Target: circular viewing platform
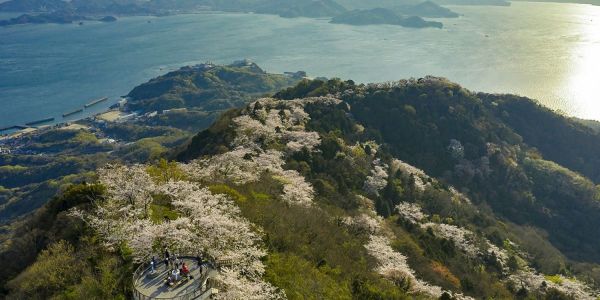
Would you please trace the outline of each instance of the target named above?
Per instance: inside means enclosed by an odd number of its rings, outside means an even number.
[[[145,263],[139,266],[133,276],[133,298],[137,300],[164,299],[175,299],[179,300],[198,299],[208,299],[212,293],[207,284],[208,278],[214,276],[216,271],[206,262],[199,266],[195,257],[187,256],[183,256],[178,258],[187,265],[190,271],[190,276],[187,278],[181,278],[172,285],[167,284],[167,280],[173,268],[166,266],[164,262],[159,262],[153,273],[151,269],[150,263]]]

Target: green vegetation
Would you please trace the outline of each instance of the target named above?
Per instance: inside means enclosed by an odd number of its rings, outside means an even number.
[[[154,79],[133,89],[128,96],[132,99],[128,104],[128,108],[135,111],[149,112],[180,108],[189,108],[193,107],[207,113],[224,110],[234,107],[240,107],[258,96],[275,92],[294,83],[299,79],[284,75],[268,74],[255,64],[248,62],[240,62],[233,65],[227,66],[202,65],[191,67],[185,67]]]
[[[392,284],[384,280],[372,271],[375,261],[365,260],[368,256],[363,245],[367,236],[350,233],[338,224],[331,221],[339,213],[335,207],[331,206],[331,212],[286,205],[272,197],[267,198],[259,195],[272,194],[279,184],[275,181],[263,178],[260,183],[240,187],[234,191],[229,187],[219,186],[219,188],[236,197],[243,197],[247,201],[238,201],[244,216],[264,229],[267,235],[266,243],[270,254],[267,259],[267,271],[266,278],[275,285],[283,288],[290,299],[332,299],[365,299],[364,297],[375,299],[407,299],[403,291],[399,290]]]
[[[526,251],[539,254],[533,264],[550,272],[570,273],[569,269],[580,269],[579,263],[600,261],[597,254],[600,238],[594,228],[599,228],[597,190],[593,182],[565,167],[592,175],[598,169],[592,167],[597,157],[594,144],[600,142],[600,137],[594,132],[571,120],[553,113],[530,100],[515,97],[472,93],[451,82],[435,78],[418,79],[395,84],[366,86],[338,80],[303,82],[295,88],[282,91],[277,97],[290,98],[340,93],[351,106],[352,115],[364,125],[369,136],[385,145],[392,154],[466,191],[474,202],[484,207],[489,207],[501,218],[525,227],[532,226],[545,230],[551,245],[543,243],[544,237],[521,239]],[[558,256],[546,257],[557,250],[569,258],[565,260]],[[563,166],[539,158],[552,159],[559,156]],[[459,149],[452,149],[452,139],[460,143]],[[599,273],[586,272],[588,276],[598,279]],[[487,221],[475,219],[465,221],[477,224]],[[522,111],[515,108],[506,109],[517,105],[526,108]],[[589,147],[572,147],[576,144],[585,144]],[[569,153],[579,158],[574,161]],[[539,235],[531,231],[527,234]]]
[[[598,181],[595,168],[585,168],[595,162],[597,153],[587,149],[569,149],[569,143],[579,143],[593,149],[600,139],[595,131],[537,106],[532,101],[505,95],[476,94],[444,79],[429,77],[386,84],[360,85],[348,80],[305,80],[274,95],[282,99],[336,95],[343,101],[329,105],[306,103],[302,108],[310,117],[304,127],[320,136],[316,151],[300,150],[286,156],[283,169],[297,171],[314,189],[313,206],[293,205],[282,200],[281,192],[288,178],[266,173],[256,182],[235,184],[226,180],[212,182],[210,178],[202,180],[212,193],[226,195],[235,201],[243,217],[260,229],[267,252],[265,280],[284,290],[290,299],[393,299],[426,298],[420,294],[408,294],[415,278],[382,276],[378,259],[366,246],[373,238],[372,229],[348,225],[348,220],[365,214],[365,205],[378,214],[391,248],[404,255],[415,277],[454,293],[462,293],[477,299],[571,299],[569,295],[551,287],[575,279],[597,286],[600,281]],[[105,187],[95,184],[63,185],[79,180],[66,171],[62,182],[49,177],[28,175],[34,170],[45,168],[53,162],[41,156],[6,157],[0,172],[3,177],[1,195],[13,194],[20,183],[9,181],[15,174],[36,184],[54,185],[58,195],[27,219],[12,225],[0,250],[0,261],[7,262],[0,271],[0,283],[7,298],[130,298],[130,275],[134,268],[125,245],[109,253],[86,224],[68,213],[74,206],[84,211],[107,197]],[[221,115],[211,127],[199,133],[181,148],[187,135],[183,130],[161,126],[146,128],[140,124],[109,125],[106,131],[123,139],[132,138],[133,143],[115,151],[115,158],[131,162],[153,162],[145,169],[154,183],[188,179],[178,164],[164,158],[187,161],[230,151],[237,134],[232,121],[246,110],[232,109]],[[132,93],[133,105],[163,105],[159,96],[175,90],[201,91],[195,74],[159,79]],[[85,132],[53,132],[31,140],[50,149],[56,136],[68,138],[75,146],[84,148],[98,143],[98,137]],[[149,215],[155,224],[178,218],[178,213],[168,198],[152,194]],[[251,64],[245,70],[231,73],[229,67],[206,70],[203,76],[213,82],[261,77]],[[507,276],[532,267],[551,276],[542,277],[544,289],[528,289],[509,280]],[[277,81],[256,89],[236,84],[239,104],[284,82]],[[423,218],[421,223],[408,221],[395,210],[398,204],[419,205]],[[435,232],[440,224],[472,233],[463,244]],[[385,175],[384,183],[374,193],[365,187],[378,163]],[[559,150],[578,155],[578,160],[553,159]],[[265,142],[267,149],[284,149],[283,142]],[[409,172],[396,158],[424,170]],[[472,255],[464,247],[475,247],[486,250]],[[186,105],[195,101],[182,96],[176,102]],[[87,173],[84,180],[92,183],[94,175]],[[548,126],[553,133],[542,134]],[[71,276],[75,269],[82,276]]]
[[[0,271],[0,280],[5,294],[9,290],[13,291],[18,298],[31,298],[46,299],[55,294],[65,292],[68,287],[75,285],[85,278],[88,270],[93,273],[95,263],[103,263],[99,261],[87,261],[87,257],[76,256],[70,254],[83,251],[91,258],[98,257],[106,259],[110,257],[87,231],[81,221],[69,216],[66,212],[73,207],[85,207],[94,201],[99,201],[103,199],[105,192],[105,188],[99,185],[80,184],[70,186],[61,195],[54,198],[24,221],[14,224],[9,243],[4,243],[0,255],[0,259],[3,263],[3,267]],[[77,260],[77,263],[70,264],[63,266],[61,262]],[[79,267],[83,265],[91,264],[89,269]],[[88,280],[92,280],[95,275],[90,274]],[[116,273],[110,276],[118,276],[123,275]],[[7,286],[3,285],[13,278]]]
[[[36,210],[55,194],[65,188],[67,184],[78,183],[92,178],[81,174],[95,170],[109,162],[119,161],[130,163],[157,161],[172,154],[174,149],[183,146],[193,134],[211,125],[221,113],[233,107],[242,106],[258,97],[275,92],[299,81],[300,77],[267,73],[254,64],[244,60],[228,66],[200,66],[183,68],[152,80],[131,90],[130,109],[149,111],[184,107],[186,110],[175,110],[123,123],[104,123],[99,126],[90,120],[84,120],[77,123],[89,129],[46,129],[21,137],[18,142],[19,148],[14,154],[0,155],[0,182],[7,191],[0,191],[0,224]]]

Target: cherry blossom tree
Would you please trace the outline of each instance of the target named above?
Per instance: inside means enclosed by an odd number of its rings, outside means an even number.
[[[349,227],[352,231],[360,233],[375,234],[380,232],[382,219],[380,216],[374,217],[366,213],[363,213],[356,216],[351,217],[351,216],[347,217],[342,220],[342,223]]]
[[[365,182],[363,188],[369,195],[375,196],[379,196],[379,192],[387,185],[387,180],[388,176],[387,171],[388,166],[384,163],[377,159],[373,161],[373,168],[371,171],[371,175],[367,177]]]
[[[417,224],[429,216],[422,212],[421,208],[418,204],[405,202],[400,202],[395,208],[396,212],[404,219],[408,221],[413,224]]]
[[[565,277],[561,275],[552,276],[558,279],[553,281],[549,280],[542,274],[537,273],[532,269],[527,269],[525,270],[520,270],[509,276],[508,281],[512,282],[515,286],[519,288],[523,287],[530,291],[538,291],[543,293],[548,288],[553,288],[558,290],[575,299],[592,300],[598,299],[600,297],[600,293],[594,290],[585,284],[575,279]]]
[[[379,263],[376,271],[383,276],[393,281],[397,281],[400,279],[404,279],[409,285],[410,289],[414,292],[429,294],[434,297],[440,297],[442,294],[442,289],[439,287],[431,285],[414,277],[414,272],[408,265],[406,257],[400,253],[393,250],[389,244],[389,240],[383,236],[371,236],[369,243],[365,245],[370,255],[376,258]]]
[[[140,211],[147,215],[148,211],[148,205],[152,200],[151,193],[155,187],[154,183],[151,177],[146,171],[144,165],[134,165],[129,167],[117,165],[109,165],[98,171],[99,181],[107,187],[111,198],[115,201],[128,205],[132,213]]]
[[[401,171],[404,175],[411,176],[414,178],[416,188],[421,191],[424,191],[427,186],[429,185],[429,181],[433,181],[424,171],[413,166],[398,159],[394,159],[391,164],[391,168],[393,172]]]
[[[286,170],[279,173],[277,177],[284,185],[282,199],[288,203],[303,206],[310,206],[315,193],[312,185],[306,182],[303,176],[300,175],[297,171],[293,170]]]
[[[256,277],[251,277],[243,276],[237,271],[227,268],[223,268],[216,279],[218,283],[226,287],[225,291],[219,293],[215,295],[215,299],[231,300],[229,299],[238,300],[246,299],[250,300],[281,299],[286,299],[285,293],[281,290],[276,288],[272,285]]]

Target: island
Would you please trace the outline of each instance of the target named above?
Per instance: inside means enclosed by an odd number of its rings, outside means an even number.
[[[417,28],[428,27],[442,28],[442,24],[438,22],[429,22],[420,18],[449,18],[458,17],[458,14],[431,1],[420,2],[408,1],[377,1],[368,4],[358,5],[352,1],[336,0],[266,0],[222,1],[200,0],[188,1],[154,0],[145,1],[127,0],[118,1],[112,0],[97,0],[93,1],[75,0],[70,1],[54,0],[32,0],[26,1],[12,0],[0,3],[0,12],[22,12],[27,13],[16,18],[0,21],[0,26],[31,23],[37,24],[50,23],[56,23],[65,24],[87,20],[110,22],[116,21],[115,16],[122,16],[149,15],[160,16],[211,11],[271,14],[286,18],[304,17],[313,18],[335,18],[332,23],[367,24],[391,24]],[[453,0],[457,1],[470,1],[468,0]]]
[[[338,24],[345,24],[361,26],[366,25],[380,25],[384,24],[393,25],[398,25],[403,27],[418,28],[425,28],[429,27],[438,28],[443,28],[443,24],[441,22],[431,21],[427,21],[420,17],[416,16],[410,16],[408,17],[399,15],[390,9],[380,8],[374,8],[376,9],[360,10],[354,10],[344,14],[332,18],[331,23]]]
[[[57,12],[37,14],[24,14],[14,18],[6,20],[0,20],[0,26],[5,26],[21,24],[30,24],[28,23],[37,24],[55,23],[60,24],[70,24],[74,22],[78,22],[86,20],[90,20],[90,18],[81,15],[75,14],[69,12],[57,11]]]
[[[106,16],[101,18],[93,17],[77,14],[73,12],[69,11],[56,11],[56,12],[36,14],[24,14],[14,18],[6,20],[0,20],[0,26],[6,26],[22,24],[45,24],[49,23],[62,24],[71,24],[77,21],[81,26],[83,21],[92,21],[109,22],[113,22],[117,21],[117,18],[113,16]]]

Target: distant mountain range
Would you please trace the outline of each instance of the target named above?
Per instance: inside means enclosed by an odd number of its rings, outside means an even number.
[[[115,14],[119,15],[142,14],[162,14],[196,10],[240,11],[245,12],[253,12],[275,14],[287,17],[332,17],[353,9],[394,8],[406,15],[411,15],[423,17],[437,17],[439,16],[430,12],[439,10],[439,5],[483,5],[508,6],[511,2],[504,0],[435,0],[431,1],[411,0],[374,0],[370,1],[358,0],[224,0],[74,0],[70,1],[56,0],[9,0],[0,3],[0,11],[11,12],[34,12],[38,13],[68,10],[78,14]],[[546,2],[580,3],[587,4],[600,5],[600,0],[542,0]],[[443,14],[439,17],[448,17]]]
[[[422,0],[372,0],[368,1],[360,0],[337,0],[340,4],[350,9],[367,9],[383,7],[384,8],[388,8],[400,6],[412,6],[417,5],[423,2]],[[510,5],[510,1],[500,0],[432,0],[431,2],[441,5],[494,5],[492,6],[501,5]]]
[[[427,22],[420,17],[442,18],[451,17],[458,17],[458,14],[431,1],[419,2],[410,1],[373,3],[379,10],[353,11],[363,7],[347,2],[347,7],[333,0],[249,0],[245,1],[205,0],[152,0],[148,1],[130,0],[73,0],[69,2],[58,0],[11,0],[0,4],[0,11],[25,12],[29,14],[0,23],[0,26],[7,25],[29,23],[70,23],[78,20],[97,19],[97,15],[161,15],[200,11],[215,11],[250,12],[268,14],[273,14],[289,18],[296,17],[327,18],[338,17],[335,22],[341,22],[351,24],[359,23],[380,24],[393,24],[411,27],[441,27],[440,22]]]

